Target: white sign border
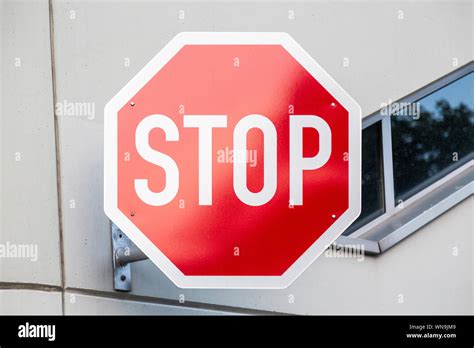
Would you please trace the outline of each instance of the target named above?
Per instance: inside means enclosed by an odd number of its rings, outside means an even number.
[[[286,33],[278,32],[182,32],[176,36],[129,82],[105,105],[104,130],[104,210],[107,216],[172,280],[174,284],[181,288],[283,289],[287,287],[334,242],[351,223],[359,216],[361,208],[361,108],[330,76],[322,67],[317,64],[293,38]],[[185,45],[232,45],[230,44],[261,45],[281,45],[349,112],[349,209],[341,215],[321,237],[281,276],[186,276],[132,223],[130,219],[118,209],[117,176],[117,118],[118,112],[125,104],[129,103],[135,94]]]

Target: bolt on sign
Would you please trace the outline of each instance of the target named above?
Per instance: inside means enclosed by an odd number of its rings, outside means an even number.
[[[361,203],[361,110],[356,102],[286,33],[180,33],[160,52],[105,106],[105,213],[177,286],[187,288],[284,288],[290,284],[359,216]]]

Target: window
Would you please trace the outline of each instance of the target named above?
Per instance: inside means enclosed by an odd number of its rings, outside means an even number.
[[[472,194],[474,170],[474,62],[472,62],[363,119],[362,145],[362,211],[359,217],[335,243],[349,246],[363,244],[368,253],[381,253],[408,236],[424,225]]]
[[[394,181],[396,203],[405,200],[464,163],[471,157],[474,150],[474,73],[471,73],[417,101],[420,111],[419,115],[395,115],[391,116]]]

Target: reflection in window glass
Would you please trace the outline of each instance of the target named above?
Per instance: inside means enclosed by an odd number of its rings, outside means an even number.
[[[362,207],[361,214],[357,220],[343,233],[347,235],[354,231],[375,218],[383,214],[384,210],[383,179],[381,147],[381,122],[377,122],[363,130],[362,135]]]
[[[395,198],[396,204],[418,192],[449,172],[465,163],[473,157],[474,147],[474,73],[471,73],[434,92],[418,101],[419,111],[418,115],[405,115],[401,112],[397,115],[391,115]]]

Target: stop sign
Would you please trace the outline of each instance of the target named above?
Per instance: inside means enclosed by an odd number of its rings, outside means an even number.
[[[361,111],[356,102],[286,33],[180,33],[106,105],[105,112],[105,213],[177,286],[199,288],[282,288],[287,286],[308,266],[356,219],[360,212],[361,132]]]

